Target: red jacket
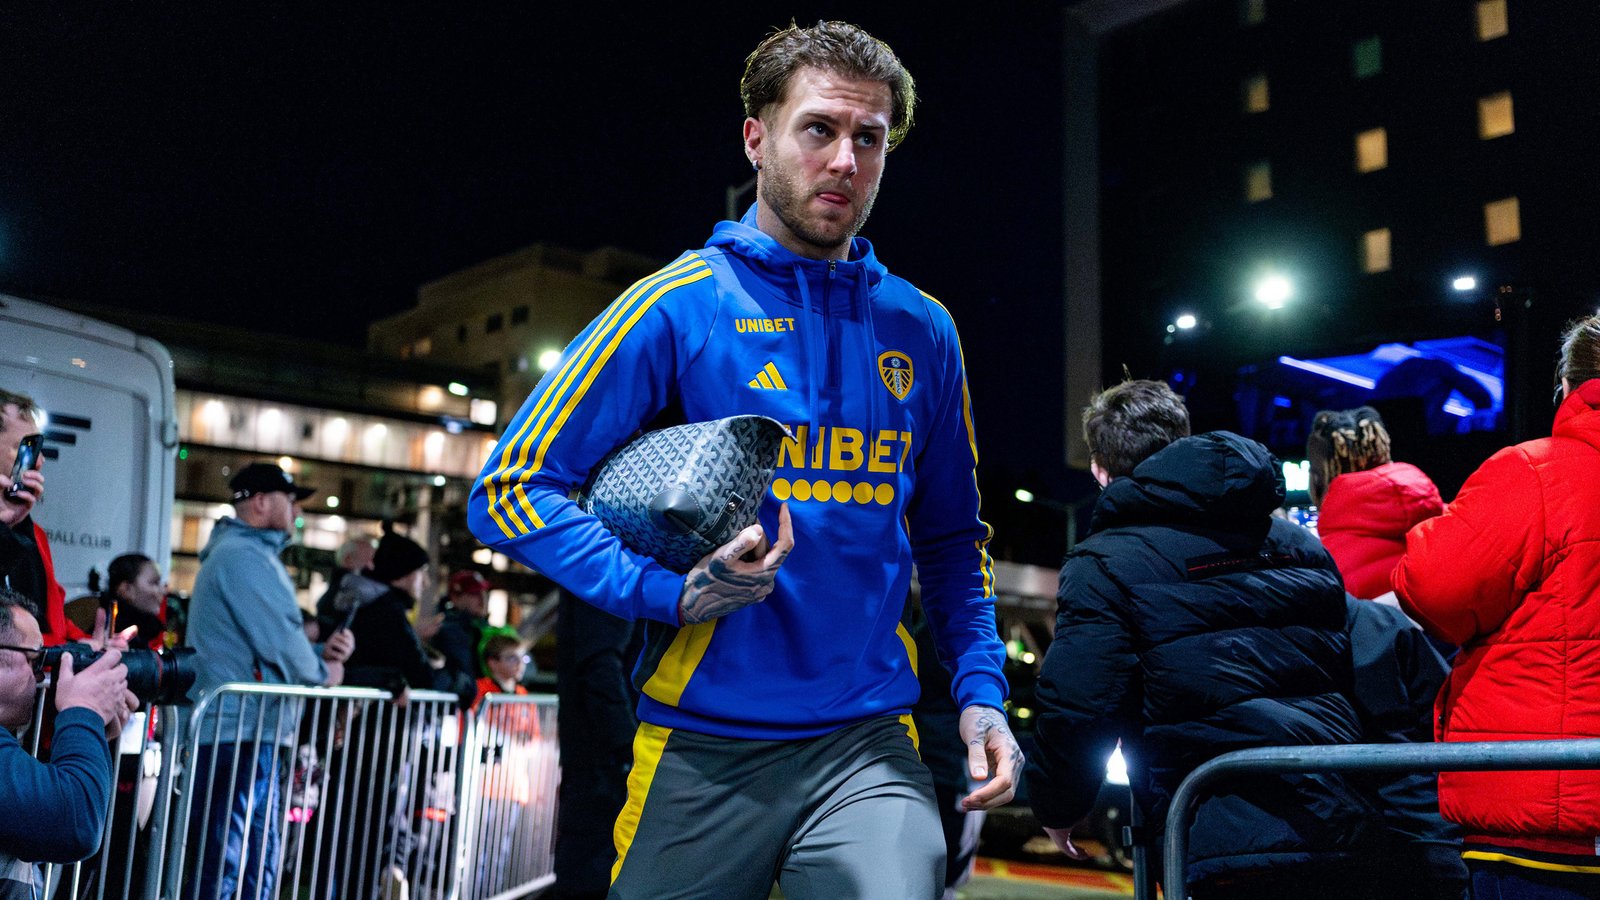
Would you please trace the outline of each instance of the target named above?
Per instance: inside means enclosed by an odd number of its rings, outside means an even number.
[[[1591,380],[1569,395],[1557,413],[1552,437],[1505,448],[1486,461],[1468,480],[1444,514],[1421,523],[1408,534],[1406,554],[1394,573],[1394,586],[1404,609],[1434,635],[1463,647],[1436,704],[1436,737],[1446,742],[1600,737],[1600,380]],[[1469,836],[1512,847],[1594,856],[1600,834],[1600,771],[1441,773],[1439,795],[1443,815],[1465,826]]]
[[[65,616],[65,592],[55,577],[52,555],[45,530],[34,521],[33,526],[34,538],[44,570],[47,594],[44,613],[48,627],[45,631],[42,643],[46,646],[55,646],[71,641],[86,641],[91,637]]]
[[[1405,534],[1418,523],[1439,514],[1445,506],[1435,485],[1420,469],[1408,463],[1393,462],[1369,470],[1339,475],[1332,480],[1318,514],[1317,529],[1323,543],[1333,556],[1349,592],[1359,599],[1371,599],[1391,591],[1391,574],[1405,551]]]

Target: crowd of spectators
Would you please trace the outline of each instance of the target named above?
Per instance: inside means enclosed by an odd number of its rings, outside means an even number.
[[[1286,520],[1281,466],[1262,445],[1225,431],[1191,435],[1183,401],[1164,382],[1128,381],[1102,392],[1084,411],[1084,431],[1100,493],[1086,538],[1069,554],[1061,573],[1057,627],[1039,676],[1036,750],[1026,769],[1034,809],[1061,850],[1080,856],[1069,829],[1090,808],[1106,755],[1119,744],[1131,764],[1134,801],[1159,833],[1172,792],[1189,772],[1220,753],[1252,747],[1360,743],[1538,740],[1600,737],[1595,641],[1599,639],[1600,533],[1600,315],[1570,323],[1562,338],[1553,436],[1504,449],[1482,464],[1448,505],[1424,471],[1396,458],[1382,417],[1370,407],[1317,413],[1307,443],[1315,531]],[[1190,828],[1185,877],[1195,898],[1309,897],[1576,898],[1600,894],[1600,775],[1588,769],[1516,772],[1403,773],[1376,778],[1309,772],[1255,780],[1202,800]]]
[[[1121,744],[1146,821],[1160,823],[1175,786],[1200,763],[1225,751],[1263,745],[1593,738],[1600,695],[1592,645],[1599,640],[1600,522],[1600,316],[1574,322],[1563,336],[1553,436],[1507,448],[1484,463],[1448,505],[1422,469],[1398,459],[1381,415],[1370,407],[1319,412],[1308,438],[1315,531],[1284,519],[1282,469],[1263,445],[1226,431],[1191,435],[1184,401],[1163,382],[1127,381],[1100,393],[1083,413],[1094,475],[1102,487],[1086,537],[1069,555],[1061,573],[1056,637],[1044,659],[1038,687],[1037,751],[1026,768],[1035,810],[1050,837],[1069,855],[1080,855],[1068,829],[1092,804],[1109,750]],[[1599,889],[1600,776],[1588,771],[1421,773],[1372,779],[1315,772],[1280,776],[1202,802],[1190,838],[1189,878],[1196,897],[1379,896],[1401,884],[1407,896],[1583,897]],[[217,520],[202,555],[182,640],[197,651],[196,697],[229,683],[378,686],[404,705],[410,690],[447,691],[469,712],[492,694],[525,694],[529,646],[516,632],[488,624],[485,576],[458,570],[430,613],[432,561],[423,545],[394,530],[345,542],[315,612],[301,608],[282,558],[301,502],[313,492],[272,462],[247,464],[230,479],[233,514]],[[138,552],[112,558],[92,634],[66,616],[45,533],[30,516],[46,484],[40,468],[7,478],[19,439],[39,426],[31,400],[0,391],[0,749],[4,805],[42,808],[41,791],[56,799],[45,820],[0,830],[0,899],[39,891],[37,862],[79,860],[98,848],[115,775],[107,745],[137,706],[119,656],[130,646],[158,650],[177,642],[161,567]],[[210,801],[191,864],[202,894],[271,897],[282,823],[276,820],[292,763],[298,715],[282,701],[259,699],[217,708],[193,768]],[[557,853],[580,851],[594,877],[587,888],[557,884],[561,896],[599,895],[607,860],[603,834],[620,800],[633,724],[625,675],[631,630],[568,598],[561,610],[563,725],[592,752],[569,759],[567,785],[618,784],[571,807],[602,810],[588,819],[565,819]],[[55,672],[49,762],[35,761],[14,736],[33,719],[46,648],[84,640],[104,654],[77,673],[68,655]],[[360,776],[368,789],[401,789]]]

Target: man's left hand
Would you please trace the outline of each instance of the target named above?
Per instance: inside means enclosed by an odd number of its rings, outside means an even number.
[[[138,634],[137,626],[131,626],[116,634],[110,634],[111,623],[107,612],[103,607],[96,611],[95,627],[89,642],[91,647],[98,651],[113,649],[120,651],[130,650],[131,642]]]
[[[1014,797],[1017,779],[1023,766],[1023,753],[1007,726],[1005,713],[992,707],[971,705],[962,711],[959,723],[960,738],[967,747],[969,772],[973,780],[987,782],[963,799],[962,804],[965,810],[987,810],[1006,804]]]

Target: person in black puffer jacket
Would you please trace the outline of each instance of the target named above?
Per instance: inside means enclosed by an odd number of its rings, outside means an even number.
[[[1066,830],[1091,808],[1111,750],[1121,741],[1144,820],[1161,827],[1172,793],[1191,770],[1221,753],[1250,747],[1342,744],[1360,741],[1363,727],[1349,698],[1351,669],[1344,586],[1333,559],[1310,532],[1272,514],[1285,497],[1280,464],[1264,447],[1233,433],[1214,432],[1191,437],[1183,401],[1162,382],[1129,381],[1101,393],[1084,412],[1093,473],[1103,486],[1086,538],[1067,556],[1060,579],[1056,636],[1046,655],[1038,684],[1037,749],[1026,767],[1034,811],[1058,845],[1072,853]],[[1335,774],[1242,778],[1202,802],[1189,830],[1188,880],[1194,897],[1384,897],[1372,866],[1362,866],[1379,815],[1366,793]]]

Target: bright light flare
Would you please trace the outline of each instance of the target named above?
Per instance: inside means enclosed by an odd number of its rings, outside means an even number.
[[[1455,291],[1462,292],[1471,291],[1477,288],[1477,282],[1474,276],[1467,275],[1455,277],[1452,282],[1452,287]]]
[[[1025,489],[1017,489],[1014,493],[1015,498],[1021,502],[1026,503],[1030,503],[1034,501],[1035,497],[1033,493]]]
[[[1265,277],[1257,284],[1254,295],[1255,299],[1269,309],[1281,309],[1293,293],[1293,287],[1290,281],[1284,276],[1274,274]]]
[[[1174,323],[1178,329],[1183,330],[1191,329],[1197,327],[1197,317],[1191,314],[1182,314],[1177,317]]]

